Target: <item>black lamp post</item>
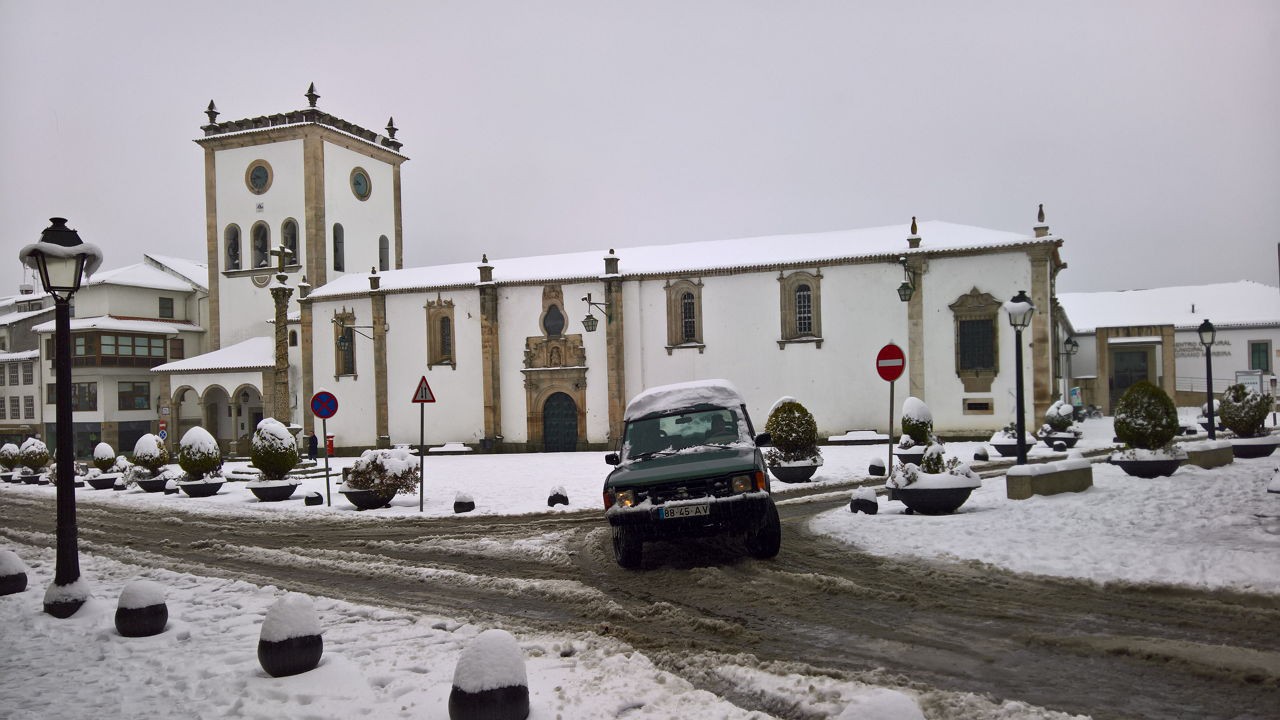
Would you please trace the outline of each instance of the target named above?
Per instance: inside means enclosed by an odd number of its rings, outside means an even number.
[[[904,280],[897,289],[897,294],[902,302],[910,302],[915,290],[914,277],[914,272],[909,268],[907,257],[901,256],[898,261],[903,266],[904,276]]]
[[[1010,322],[1015,331],[1015,367],[1016,401],[1017,465],[1026,464],[1027,447],[1025,441],[1025,432],[1023,374],[1022,331],[1030,324],[1035,308],[1025,291],[1020,290],[1004,307],[1009,317]]]
[[[1069,337],[1063,342],[1063,353],[1066,358],[1066,363],[1064,381],[1064,389],[1063,402],[1070,405],[1071,363],[1071,357],[1075,355],[1079,349],[1079,345],[1075,338]]]
[[[594,302],[591,293],[588,293],[580,299],[588,305],[588,313],[582,321],[584,328],[587,332],[595,332],[598,326],[599,320],[592,313],[592,308],[599,308],[606,318],[609,318],[608,308],[604,303]]]
[[[1198,332],[1201,343],[1205,349],[1207,388],[1207,400],[1206,411],[1208,439],[1212,440],[1216,439],[1215,426],[1213,380],[1211,357],[1211,349],[1216,337],[1216,330],[1214,325],[1206,318],[1199,327]]]
[[[82,242],[75,230],[66,227],[66,219],[55,217],[44,231],[39,242],[23,247],[18,260],[38,271],[44,290],[53,296],[55,301],[54,355],[56,406],[56,561],[54,582],[45,595],[44,611],[58,618],[65,618],[74,614],[88,598],[87,588],[79,587],[80,576],[76,518],[70,336],[70,300],[80,287],[82,276],[93,272],[102,262],[101,252],[96,246]]]

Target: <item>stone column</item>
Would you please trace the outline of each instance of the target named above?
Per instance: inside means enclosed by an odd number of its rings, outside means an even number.
[[[380,290],[380,278],[376,273],[369,276],[372,323],[374,366],[376,446],[380,448],[390,448],[388,406],[387,349],[387,320],[385,291]]]
[[[622,436],[623,417],[627,400],[625,384],[625,336],[623,290],[623,283],[618,271],[618,260],[611,249],[609,256],[605,258],[606,273],[603,278],[605,285],[605,306],[608,310],[606,329],[606,351],[608,386],[609,444],[616,444]]]
[[[502,434],[501,419],[498,296],[497,288],[492,279],[492,268],[485,255],[479,268],[481,281],[476,285],[480,295],[481,313],[481,342],[484,434],[486,438],[496,440]]]
[[[166,423],[168,437],[165,443],[167,447],[173,447],[178,430],[176,413],[172,410],[173,404],[172,400],[171,377],[168,373],[156,373],[157,379],[157,389],[158,399],[157,416],[158,420]]]
[[[908,268],[913,274],[915,289],[909,302],[907,311],[908,337],[907,359],[909,371],[909,394],[925,402],[925,362],[926,354],[924,324],[925,281],[925,258],[911,256],[908,260]]]
[[[1057,398],[1054,386],[1052,365],[1054,348],[1052,337],[1052,301],[1050,289],[1050,277],[1051,249],[1042,247],[1033,249],[1029,253],[1031,276],[1030,296],[1035,309],[1029,331],[1030,340],[1029,347],[1032,363],[1032,415],[1027,427],[1038,428],[1048,409]]]
[[[274,339],[275,357],[270,386],[271,398],[270,404],[264,403],[264,410],[270,408],[271,416],[283,424],[288,425],[292,422],[288,370],[288,347],[287,308],[293,289],[283,283],[287,276],[282,272],[275,276],[277,281],[270,289],[274,304]],[[264,386],[264,402],[269,388]]]
[[[299,284],[300,297],[299,301],[300,311],[300,347],[302,394],[299,403],[309,403],[315,391],[315,385],[313,375],[313,333],[312,328],[313,312],[312,303],[308,297],[310,286],[304,277],[303,282]],[[315,419],[307,405],[301,412],[304,436],[315,430]]]

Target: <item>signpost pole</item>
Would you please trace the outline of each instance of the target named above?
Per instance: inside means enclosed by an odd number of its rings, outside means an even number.
[[[888,432],[888,465],[886,469],[886,477],[892,472],[893,454],[893,441],[892,437],[893,423],[894,393],[896,381],[890,381],[889,405]]]
[[[425,404],[419,402],[420,412],[420,439],[418,451],[419,456],[420,484],[419,492],[420,502],[420,514],[424,509],[424,491],[425,487],[424,472],[425,442]]]
[[[328,448],[327,418],[322,418],[322,433],[326,441],[324,453],[326,488],[326,505],[331,507],[330,471],[329,453]]]
[[[891,342],[882,348],[876,356],[876,371],[882,379],[890,383],[889,403],[888,436],[888,466],[885,470],[887,476],[892,471],[893,455],[893,441],[892,437],[893,425],[894,395],[896,379],[902,375],[905,364],[905,356],[900,347]]]

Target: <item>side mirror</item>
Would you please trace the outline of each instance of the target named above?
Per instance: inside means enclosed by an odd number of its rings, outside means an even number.
[[[766,432],[758,434],[755,438],[755,444],[758,446],[770,446],[772,442],[770,433]]]
[[[605,461],[607,465],[615,466],[620,464],[620,457],[618,453],[608,453],[605,457]]]

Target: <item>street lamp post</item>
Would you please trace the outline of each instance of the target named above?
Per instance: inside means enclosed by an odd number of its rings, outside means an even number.
[[[1216,330],[1214,325],[1206,318],[1199,327],[1198,332],[1201,343],[1205,349],[1207,388],[1207,400],[1206,411],[1208,440],[1216,440],[1215,425],[1213,381],[1211,354],[1211,349],[1216,337]]]
[[[56,407],[56,560],[54,581],[44,596],[44,612],[59,618],[71,617],[88,598],[88,589],[80,582],[75,499],[74,446],[73,442],[70,331],[70,300],[80,286],[83,275],[91,275],[101,263],[102,257],[98,248],[81,240],[76,231],[67,227],[65,218],[54,218],[43,232],[40,241],[26,246],[19,252],[19,261],[38,271],[44,290],[53,296],[55,301],[54,355]]]
[[[1071,357],[1075,355],[1079,349],[1079,344],[1074,338],[1068,337],[1064,342],[1063,347],[1064,349],[1063,354],[1066,359],[1063,394],[1063,403],[1070,405],[1071,365]]]
[[[1025,430],[1023,376],[1022,332],[1030,324],[1035,308],[1025,291],[1021,290],[1011,300],[1004,304],[1004,308],[1008,314],[1010,322],[1015,331],[1015,368],[1016,402],[1017,464],[1026,464],[1027,447],[1025,441]]]

